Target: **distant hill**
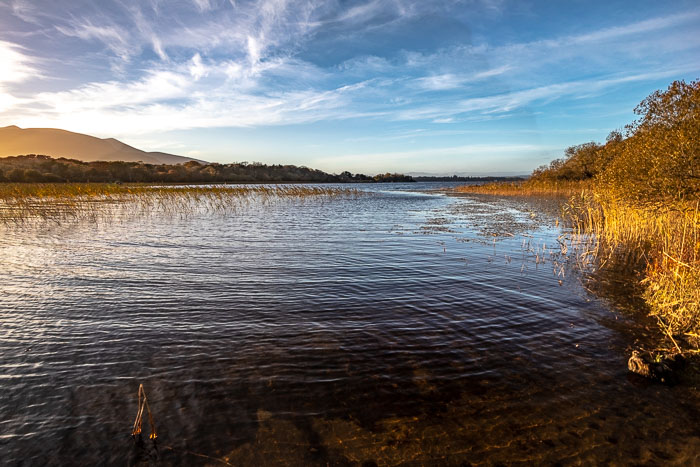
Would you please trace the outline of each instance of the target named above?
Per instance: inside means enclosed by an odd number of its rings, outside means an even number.
[[[13,156],[27,154],[46,154],[57,158],[62,157],[88,162],[99,161],[111,161],[142,162],[152,164],[176,164],[185,163],[195,159],[159,152],[146,152],[133,147],[112,138],[102,139],[91,136],[58,129],[44,128],[37,128],[23,129],[16,126],[0,127],[0,157]]]

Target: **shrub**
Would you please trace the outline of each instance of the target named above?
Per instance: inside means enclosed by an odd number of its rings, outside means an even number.
[[[623,141],[608,142],[604,150],[614,155],[599,178],[605,189],[625,201],[646,204],[664,204],[681,200],[696,199],[700,194],[700,80],[687,84],[682,81],[674,81],[665,92],[656,91],[639,104],[634,112],[642,117],[627,127],[627,138]]]

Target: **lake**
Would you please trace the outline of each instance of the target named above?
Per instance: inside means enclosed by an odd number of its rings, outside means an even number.
[[[586,291],[576,270],[565,259],[558,240],[566,231],[550,212],[521,200],[452,195],[431,190],[447,184],[361,185],[362,195],[252,201],[226,213],[196,209],[182,215],[166,212],[105,216],[93,219],[0,224],[0,457],[4,465],[355,465],[586,464],[696,464],[700,462],[700,398],[693,387],[661,385],[627,373],[626,361],[633,345],[651,342],[645,321]],[[131,437],[139,384],[144,385],[158,432],[158,443],[135,444]]]

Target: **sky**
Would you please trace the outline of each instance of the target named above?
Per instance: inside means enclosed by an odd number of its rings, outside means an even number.
[[[680,79],[688,81],[700,78],[700,4],[696,1],[660,1],[395,0],[325,1],[305,0],[0,0],[0,126],[59,128],[106,138],[111,136],[140,149],[167,152],[222,163],[249,161],[303,165],[331,172],[496,175],[523,175],[561,155],[566,147],[590,141],[604,141],[608,133],[634,120],[633,108],[650,93]]]

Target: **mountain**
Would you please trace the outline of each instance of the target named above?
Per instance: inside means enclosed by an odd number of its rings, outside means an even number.
[[[102,139],[91,136],[58,129],[44,128],[35,128],[23,129],[16,126],[0,127],[0,157],[13,156],[27,154],[38,154],[51,156],[56,158],[63,157],[89,162],[94,161],[124,161],[133,162],[140,161],[153,164],[175,164],[184,163],[195,159],[159,152],[146,152],[133,147],[112,138]]]

